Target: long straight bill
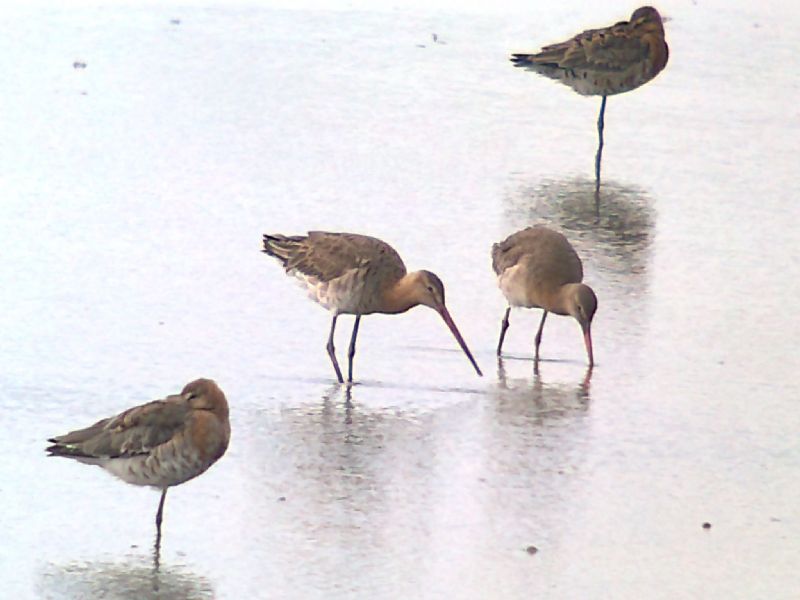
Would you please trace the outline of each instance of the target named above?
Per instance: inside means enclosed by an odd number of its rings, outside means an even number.
[[[448,311],[446,307],[443,305],[439,307],[438,311],[454,336],[462,349],[474,367],[478,375],[482,377],[482,373],[465,342]]]
[[[584,339],[590,367],[594,366],[593,352],[591,336],[590,328],[586,327],[584,330]]]

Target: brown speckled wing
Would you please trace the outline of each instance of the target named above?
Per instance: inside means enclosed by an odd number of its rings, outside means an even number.
[[[89,427],[50,439],[55,444],[46,450],[54,455],[80,457],[102,458],[125,457],[149,453],[154,448],[168,441],[180,430],[185,427],[191,410],[182,396],[170,396],[163,400],[158,400],[132,408],[114,417],[102,420]]]
[[[629,23],[623,22],[610,28],[587,30],[576,36],[569,41],[544,47],[541,52],[531,56],[531,62],[539,64],[547,64],[565,69],[590,69],[596,71],[620,71],[647,57],[649,46]]]
[[[576,283],[582,281],[583,274],[581,261],[574,249],[562,234],[541,226],[533,226],[515,233],[493,246],[492,255],[494,272],[500,276],[505,269],[515,266],[524,260],[528,263],[528,271],[536,278],[555,285],[562,285],[566,283]]]
[[[303,241],[295,247],[286,264],[286,271],[296,270],[304,274],[326,282],[337,278],[354,269],[380,266],[387,275],[398,279],[406,274],[405,265],[396,251],[384,242],[372,237],[355,234],[312,231]]]
[[[648,73],[640,74],[637,81],[626,82],[620,89],[604,91],[615,93],[631,89],[652,78],[666,65],[668,54],[661,17],[656,10],[649,7],[642,7],[634,12],[631,21],[622,21],[610,27],[586,30],[566,41],[546,46],[538,53],[513,55],[512,60],[516,66],[525,67],[552,78],[561,79],[570,86],[568,73],[577,78],[588,73],[621,73],[623,77],[630,74],[625,71],[640,65],[648,65]],[[602,89],[594,93],[604,93]]]

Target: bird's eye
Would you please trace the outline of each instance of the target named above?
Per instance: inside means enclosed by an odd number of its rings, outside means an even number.
[[[433,290],[432,286],[427,286],[427,290],[432,293],[433,293],[434,290]]]

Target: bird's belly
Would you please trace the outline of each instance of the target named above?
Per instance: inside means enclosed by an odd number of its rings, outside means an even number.
[[[503,294],[506,298],[510,306],[529,308],[536,308],[538,307],[529,296],[527,288],[527,283],[524,271],[519,264],[505,270],[498,278],[498,285]]]
[[[621,71],[604,71],[585,69],[564,69],[560,81],[569,86],[576,92],[582,95],[603,95],[608,96],[626,92],[637,88],[653,78],[647,62],[643,61]]]
[[[353,271],[330,281],[323,281],[300,274],[295,274],[305,285],[310,298],[328,310],[340,314],[368,314],[376,311],[375,302],[366,291],[364,280],[359,274],[357,270]]]
[[[124,458],[109,458],[97,463],[110,473],[122,480],[133,485],[150,486],[161,488],[178,485],[204,472],[210,464],[205,464],[196,456],[177,454],[159,457],[152,453],[151,454]]]

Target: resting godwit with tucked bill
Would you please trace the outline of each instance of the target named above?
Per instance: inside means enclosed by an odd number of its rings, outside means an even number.
[[[666,66],[668,59],[668,49],[661,17],[655,7],[645,6],[634,11],[630,19],[605,28],[587,30],[564,42],[546,46],[537,54],[513,54],[511,60],[515,66],[526,68],[561,82],[582,95],[601,95],[602,99],[597,125],[599,140],[595,163],[596,192],[599,192],[601,159],[603,144],[604,114],[607,96],[633,90],[653,79]]]
[[[279,234],[264,234],[263,239],[263,252],[278,259],[288,274],[296,276],[306,285],[311,298],[334,314],[326,347],[339,383],[345,383],[335,355],[334,334],[337,318],[341,314],[354,314],[355,318],[348,353],[348,383],[353,381],[353,361],[358,330],[361,317],[373,313],[396,314],[405,312],[420,304],[433,308],[443,319],[479,375],[483,375],[446,308],[444,287],[438,276],[425,270],[408,273],[400,256],[391,246],[379,239],[357,234],[313,231],[304,236],[286,236]]]
[[[498,278],[498,284],[509,304],[502,321],[497,353],[500,357],[509,321],[511,307],[538,308],[544,309],[535,340],[535,360],[539,361],[539,350],[545,320],[548,312],[575,318],[581,326],[590,367],[594,365],[591,335],[591,325],[597,306],[597,298],[590,287],[582,283],[583,275],[582,263],[573,247],[562,234],[542,226],[533,226],[514,233],[503,241],[493,245],[492,252],[493,268]]]
[[[180,393],[131,408],[115,416],[101,420],[91,426],[49,439],[54,444],[46,449],[50,455],[72,458],[84,463],[97,465],[126,482],[136,485],[151,486],[162,490],[156,518],[157,537],[160,541],[163,510],[167,489],[185,482],[203,473],[225,453],[230,439],[229,410],[225,396],[215,382],[209,379],[199,379],[186,385]]]

